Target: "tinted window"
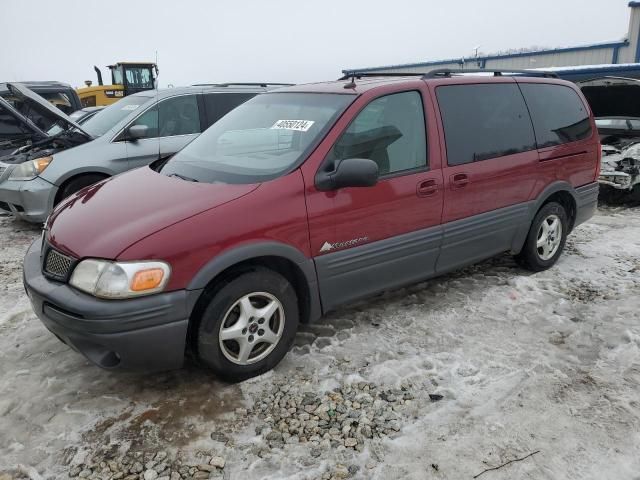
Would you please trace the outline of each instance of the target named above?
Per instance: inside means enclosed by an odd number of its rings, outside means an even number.
[[[208,125],[211,125],[239,105],[245,102],[256,95],[256,93],[213,93],[204,95],[205,102],[205,106],[207,113]]]
[[[455,85],[438,87],[436,91],[445,133],[448,165],[456,165],[494,158],[535,149],[535,140],[530,118],[523,98],[516,84],[480,84],[478,85]]]
[[[375,161],[378,165],[380,175],[382,175],[419,168],[426,166],[426,141],[424,116],[421,97],[418,92],[413,91],[389,95],[374,100],[361,111],[334,145],[328,159],[335,161],[350,158],[367,158]]]
[[[160,102],[159,107],[155,106],[148,110],[137,119],[130,125],[144,125],[148,127],[149,131],[147,138],[162,137],[200,133],[200,123],[196,97],[193,95],[185,95],[171,98]]]
[[[589,114],[585,106],[575,91],[568,87],[560,85],[542,84],[521,84],[521,88],[530,111],[534,126],[538,148],[562,144],[588,138],[591,134],[591,127]]]

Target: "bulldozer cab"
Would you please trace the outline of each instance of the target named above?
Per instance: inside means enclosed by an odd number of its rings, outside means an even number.
[[[122,62],[107,66],[111,70],[112,85],[123,85],[124,96],[146,90],[154,89],[158,70],[156,65],[152,63],[136,63]]]
[[[90,80],[85,81],[86,87],[79,88],[76,90],[81,101],[84,107],[105,106],[114,103],[125,96],[146,90],[151,90],[155,88],[158,73],[158,69],[156,63],[140,62],[120,62],[108,66],[111,73],[111,85],[103,85],[101,70],[97,67],[94,67],[98,80],[98,85],[93,85]]]

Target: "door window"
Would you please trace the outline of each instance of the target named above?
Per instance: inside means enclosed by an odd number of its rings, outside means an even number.
[[[160,102],[158,106],[152,107],[134,121],[131,125],[143,125],[147,126],[149,130],[149,134],[147,138],[164,137],[180,135],[196,134],[201,132],[199,112],[195,95],[185,95],[171,98]]]
[[[158,111],[157,106],[153,106],[136,119],[130,126],[141,125],[147,126],[148,130],[147,138],[158,138]]]
[[[520,90],[516,84],[476,84],[474,85],[452,85],[437,87],[436,94],[444,128],[448,165],[459,165],[518,153],[536,149],[536,144],[529,114]]]
[[[378,165],[380,176],[422,168],[426,168],[426,139],[424,113],[421,96],[417,91],[412,91],[388,95],[374,100],[361,111],[334,145],[328,158],[335,163],[348,158],[366,158],[375,161]]]
[[[541,84],[521,84],[521,88],[530,111],[533,122],[538,148],[542,148],[576,141],[589,138],[592,132],[589,113],[585,105],[574,90],[563,85]]]

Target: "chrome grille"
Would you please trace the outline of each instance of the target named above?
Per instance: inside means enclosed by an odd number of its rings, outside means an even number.
[[[66,256],[52,249],[51,248],[47,254],[44,271],[48,274],[61,279],[66,279],[71,269],[74,260],[70,257]]]

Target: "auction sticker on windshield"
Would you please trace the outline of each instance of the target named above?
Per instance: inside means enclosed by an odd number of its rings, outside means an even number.
[[[270,129],[281,129],[299,131],[305,132],[309,130],[314,123],[314,121],[306,120],[278,120]]]
[[[135,110],[141,105],[134,104],[130,104],[122,107],[121,110]]]

